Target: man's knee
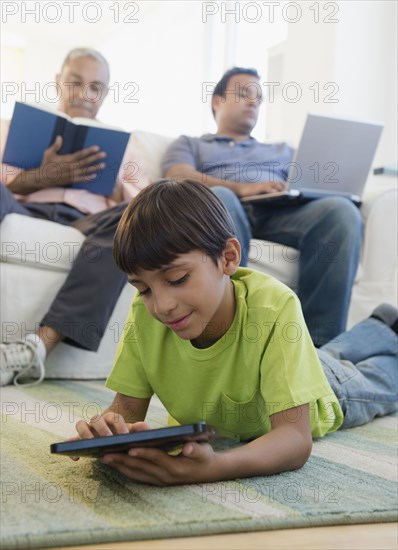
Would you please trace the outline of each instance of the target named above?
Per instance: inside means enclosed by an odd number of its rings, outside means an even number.
[[[338,229],[341,238],[351,243],[351,245],[359,250],[362,241],[363,227],[363,220],[359,208],[356,206],[349,200],[343,197],[333,197],[333,209],[334,223]]]
[[[0,184],[0,195],[1,201],[5,200],[6,196],[10,194],[10,192],[5,184],[1,183]]]
[[[251,232],[249,220],[244,208],[243,208],[242,204],[236,194],[228,188],[221,186],[213,186],[211,189],[217,196],[225,206],[237,227],[241,240],[249,241],[251,237]]]
[[[211,187],[211,191],[223,202],[227,209],[236,208],[237,205],[242,206],[237,196],[233,191],[226,187],[220,186],[215,186]]]
[[[335,230],[343,232],[350,232],[350,234],[361,234],[363,222],[361,214],[359,210],[351,201],[343,197],[337,196],[335,197],[328,197],[311,203],[314,207],[313,212],[320,223],[324,222],[330,225]]]
[[[122,202],[110,208],[91,215],[87,215],[80,218],[73,223],[73,227],[74,227],[87,236],[100,232],[104,233],[107,232],[111,235],[115,232],[117,227],[124,212],[128,205],[128,202]]]
[[[0,223],[4,218],[5,216],[12,213],[16,213],[29,216],[30,214],[25,208],[21,206],[14,196],[7,187],[7,186],[2,183],[0,185]]]

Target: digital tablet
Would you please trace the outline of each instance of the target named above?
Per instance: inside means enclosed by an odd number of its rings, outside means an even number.
[[[52,444],[50,448],[51,453],[77,457],[89,457],[96,458],[101,457],[106,453],[121,452],[125,452],[134,447],[155,447],[164,450],[171,450],[189,441],[206,442],[217,436],[215,430],[204,422],[200,422],[191,424],[154,429],[131,433],[77,440],[73,441],[68,441]]]

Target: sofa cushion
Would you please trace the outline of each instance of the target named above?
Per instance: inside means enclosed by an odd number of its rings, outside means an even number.
[[[275,243],[256,239],[251,240],[249,254],[249,267],[266,273],[276,278],[294,290],[297,290],[298,271],[300,252],[293,248]]]
[[[161,160],[167,148],[176,138],[143,131],[136,131],[132,133],[132,141],[137,155],[142,161],[149,175],[150,180],[154,181],[162,177],[161,170]]]
[[[37,219],[33,221],[31,217],[18,214],[8,214],[1,224],[1,262],[23,264],[29,266],[55,271],[68,272],[77,255],[85,237],[81,232],[74,228],[45,220]]]

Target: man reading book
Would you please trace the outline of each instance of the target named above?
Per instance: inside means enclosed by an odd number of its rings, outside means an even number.
[[[59,155],[63,137],[57,136],[51,146],[44,151],[41,165],[36,169],[22,170],[3,164],[1,168],[1,188],[0,221],[11,212],[73,226],[85,234],[86,238],[67,278],[42,321],[37,334],[28,334],[25,341],[1,343],[1,385],[17,382],[20,376],[26,374],[41,380],[44,375],[44,362],[47,354],[61,341],[92,351],[96,351],[116,302],[125,283],[125,275],[115,266],[112,256],[112,244],[114,232],[127,201],[137,194],[148,182],[147,175],[135,157],[131,142],[127,147],[111,197],[105,197],[89,191],[72,187],[75,182],[90,182],[106,163],[106,153],[94,145],[71,154]],[[69,52],[56,79],[60,97],[59,110],[71,117],[95,118],[107,94],[110,76],[108,62],[100,53],[92,49],[78,48]],[[91,334],[88,340],[84,326],[95,321],[98,328],[98,337],[94,342]],[[7,138],[9,122],[2,122],[1,141],[3,149]],[[91,247],[96,250],[96,262],[86,253]],[[106,280],[106,293],[102,290]]]

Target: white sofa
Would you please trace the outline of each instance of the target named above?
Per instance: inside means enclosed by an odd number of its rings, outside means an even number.
[[[10,341],[17,338],[23,338],[26,333],[35,329],[67,275],[74,258],[85,237],[76,229],[45,221],[13,214],[6,217],[1,226],[1,313],[2,341]],[[365,232],[361,261],[353,291],[350,309],[348,327],[366,316],[381,302],[397,303],[397,215],[398,201],[397,178],[384,176],[371,176],[367,183],[362,210],[365,221]],[[134,291],[130,285],[126,285],[118,301],[97,354],[60,343],[46,360],[46,377],[51,378],[103,378],[109,373],[117,345]],[[263,241],[253,241],[250,254],[252,267],[272,274],[293,288],[297,279],[298,252],[290,248]],[[160,160],[164,151],[173,138],[137,131],[133,137],[139,154],[153,180],[160,177]]]

